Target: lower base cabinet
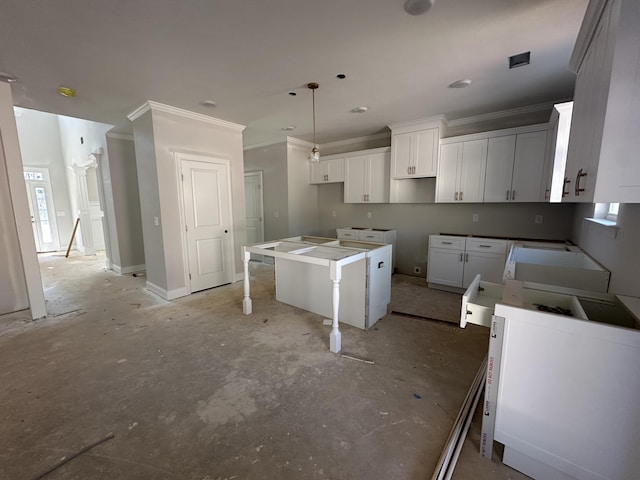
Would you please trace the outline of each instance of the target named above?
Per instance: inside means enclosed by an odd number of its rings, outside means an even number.
[[[438,288],[455,289],[467,288],[471,283],[476,275],[480,274],[483,280],[501,283],[506,259],[507,240],[470,237],[437,235],[430,235],[429,242],[427,272],[427,280],[430,287]]]

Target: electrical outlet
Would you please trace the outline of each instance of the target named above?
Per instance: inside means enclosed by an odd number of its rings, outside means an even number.
[[[417,266],[414,266],[413,271],[416,274],[420,274],[421,272],[421,267]]]
[[[542,224],[543,222],[543,216],[538,214],[539,215],[535,215],[535,223],[538,224]]]
[[[372,214],[371,212],[367,212],[367,218],[370,218],[368,219],[372,218]]]
[[[479,223],[479,215],[478,213],[474,213],[472,216],[472,221],[477,223],[478,221]]]
[[[333,211],[332,214],[333,217],[336,217],[336,211]]]
[[[274,211],[273,214],[275,218],[279,218],[279,213],[278,211]]]

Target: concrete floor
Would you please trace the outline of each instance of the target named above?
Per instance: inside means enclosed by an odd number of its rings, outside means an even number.
[[[450,323],[422,320],[402,315],[388,315],[367,332],[342,326],[343,351],[376,361],[373,366],[345,359],[328,351],[329,327],[323,326],[321,317],[274,301],[272,266],[251,263],[254,315],[242,315],[242,282],[167,302],[144,290],[145,277],[120,276],[103,268],[104,258],[48,254],[40,258],[49,317],[35,322],[26,321],[24,312],[0,317],[0,479],[33,479],[58,461],[112,432],[116,436],[47,475],[47,479],[381,479],[425,479],[430,478],[459,407],[487,349],[488,330],[472,325],[463,330]],[[519,479],[528,478],[497,462],[489,462],[478,455],[479,426],[475,421],[453,478],[458,479]],[[395,276],[394,292],[404,284],[422,284],[424,280]]]

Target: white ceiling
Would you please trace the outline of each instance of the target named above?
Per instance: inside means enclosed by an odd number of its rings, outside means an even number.
[[[244,144],[252,145],[270,142],[288,135],[311,141],[311,92],[306,87],[307,82],[319,82],[316,97],[318,144],[383,132],[388,124],[442,114],[452,119],[572,97],[574,75],[568,71],[569,59],[588,0],[438,0],[428,14],[413,17],[403,11],[404,0],[189,0],[50,0],[44,1],[0,0],[0,70],[20,78],[13,86],[14,101],[19,106],[116,125],[122,132],[130,128],[125,116],[148,99],[246,125]],[[531,50],[531,65],[509,70],[507,56]],[[77,98],[64,98],[54,91],[59,84],[77,89]],[[470,88],[450,90],[446,85],[464,77],[474,80]],[[349,113],[356,106],[370,107],[366,114]],[[214,108],[203,107],[198,102],[209,99],[218,103]],[[281,130],[287,125],[298,127],[290,133]],[[335,77],[341,72],[348,76],[342,81]]]

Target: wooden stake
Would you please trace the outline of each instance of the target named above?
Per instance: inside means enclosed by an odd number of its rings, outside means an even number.
[[[64,258],[68,258],[71,249],[76,233],[80,220],[79,216],[75,223],[75,224],[70,241]]]

